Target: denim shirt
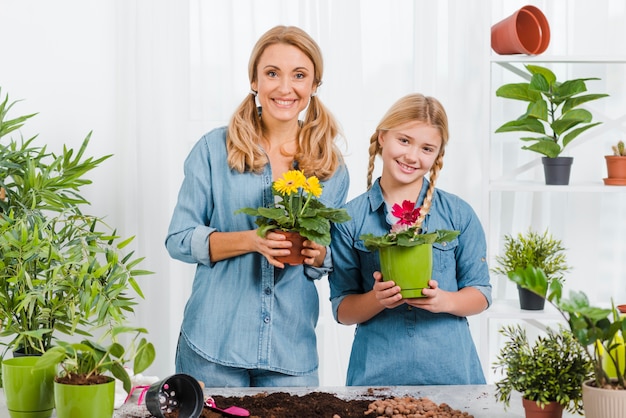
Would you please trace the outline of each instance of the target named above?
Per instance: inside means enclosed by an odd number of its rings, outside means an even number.
[[[269,163],[260,174],[250,172],[240,173],[227,166],[226,127],[210,131],[197,142],[186,159],[184,166],[184,178],[170,224],[165,244],[171,257],[197,266],[190,297],[185,308],[181,331],[193,349],[206,359],[226,366],[263,369],[294,375],[308,374],[318,368],[315,330],[319,312],[319,300],[314,281],[330,271],[329,262],[322,268],[301,265],[275,269],[261,253],[253,252],[213,263],[209,259],[209,235],[215,231],[227,232],[256,229],[255,218],[245,214],[233,214],[237,210],[244,207],[272,206],[273,202],[271,168]],[[326,206],[339,207],[344,204],[349,186],[349,176],[345,166],[341,165],[332,178],[323,182],[323,193],[320,199]]]
[[[348,370],[347,385],[362,386],[464,384],[484,384],[485,380],[475,346],[471,336],[467,319],[446,313],[434,313],[405,304],[384,310],[366,322],[357,325]],[[491,304],[491,289],[488,266],[486,260],[486,241],[480,221],[470,206],[457,196],[435,188],[431,209],[424,222],[426,232],[440,229],[457,230],[461,233],[454,241],[433,245],[433,279],[438,281],[440,289],[454,291],[470,286],[482,292],[488,304]],[[349,202],[346,207],[352,219],[346,223],[333,225],[331,246],[334,269],[329,275],[330,291],[333,312],[336,320],[338,306],[346,295],[366,293],[374,287],[373,273],[380,270],[378,251],[370,252],[359,237],[366,233],[382,235],[389,231],[391,226],[387,220],[386,207],[378,179],[369,191]],[[425,179],[418,201],[421,206],[429,183]]]

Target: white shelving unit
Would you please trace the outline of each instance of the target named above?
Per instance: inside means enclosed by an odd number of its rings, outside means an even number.
[[[626,273],[622,259],[626,246],[620,238],[626,236],[626,186],[605,186],[601,178],[606,175],[603,155],[610,154],[610,143],[617,142],[616,132],[626,139],[626,57],[600,56],[502,56],[492,55],[491,62],[489,111],[490,133],[483,147],[488,163],[483,169],[484,207],[489,210],[484,226],[487,237],[490,266],[495,266],[495,256],[500,253],[504,236],[524,232],[520,225],[541,232],[546,229],[563,242],[568,251],[568,262],[576,268],[566,276],[565,289],[584,290],[585,279],[592,278],[594,286],[607,286],[593,297],[603,303],[614,296],[620,283],[622,289]],[[500,85],[530,79],[523,66],[530,63],[552,68],[560,80],[575,78],[598,77],[602,80],[586,82],[589,92],[608,92],[611,97],[588,104],[595,119],[603,122],[567,146],[563,155],[575,156],[570,184],[566,186],[549,186],[544,183],[540,154],[522,149],[521,132],[495,134],[497,127],[523,113],[527,103],[502,99],[495,96],[495,91]],[[545,326],[564,321],[560,314],[548,303],[544,311],[524,311],[520,309],[515,285],[506,278],[492,275],[494,304],[480,316],[480,354],[485,374],[491,380],[491,366],[499,349],[499,335],[493,325],[514,322],[522,323],[536,333],[545,330]],[[593,257],[598,262],[598,271],[579,270],[575,266],[582,257]],[[607,217],[615,217],[617,223],[609,224]]]

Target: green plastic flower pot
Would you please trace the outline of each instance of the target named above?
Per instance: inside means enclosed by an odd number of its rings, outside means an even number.
[[[7,408],[11,418],[47,418],[51,416],[54,408],[54,390],[53,383],[55,372],[55,366],[44,369],[32,370],[39,357],[35,356],[23,356],[2,360],[2,378]]]
[[[393,280],[401,289],[401,294],[403,298],[415,298],[424,297],[421,290],[428,287],[428,283],[432,276],[432,244],[423,244],[411,247],[395,246],[380,248],[380,255],[381,271],[383,276],[383,280]]]
[[[112,418],[114,410],[115,386],[115,381],[112,377],[108,383],[93,385],[73,385],[54,382],[54,386],[56,407],[56,417],[61,418]]]

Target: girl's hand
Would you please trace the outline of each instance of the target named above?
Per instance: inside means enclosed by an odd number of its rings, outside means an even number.
[[[421,290],[425,297],[421,298],[414,298],[406,299],[405,302],[410,305],[416,307],[435,313],[445,312],[449,312],[449,292],[443,290],[438,288],[438,282],[431,279],[428,283],[429,288]]]
[[[376,300],[383,306],[388,309],[394,308],[404,303],[404,301],[400,292],[400,287],[396,285],[394,281],[382,281],[382,274],[377,270],[373,275],[375,282],[373,288]]]

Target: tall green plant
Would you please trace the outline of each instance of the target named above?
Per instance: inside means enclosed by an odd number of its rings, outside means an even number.
[[[52,346],[56,333],[88,335],[92,327],[107,323],[124,323],[127,314],[133,312],[134,295],[144,297],[135,277],[151,273],[136,267],[144,258],[138,258],[127,248],[134,237],[123,239],[99,217],[85,214],[85,209],[90,204],[81,194],[81,187],[92,182],[85,176],[112,155],[97,158],[85,156],[91,134],[87,135],[78,151],[64,146],[61,154],[48,151],[46,146],[36,146],[37,136],[28,139],[8,137],[9,133],[15,134],[33,114],[10,119],[7,113],[16,102],[9,102],[8,95],[0,103],[0,202],[0,336],[6,348],[0,355],[0,360],[8,350],[22,350],[28,354],[41,354]]]

